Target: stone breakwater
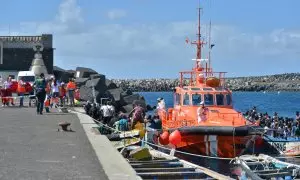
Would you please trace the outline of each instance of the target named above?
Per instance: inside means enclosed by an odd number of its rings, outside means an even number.
[[[285,74],[280,74],[264,76],[241,77],[229,78],[226,79],[226,85],[233,91],[300,91],[300,73],[289,73]],[[145,92],[166,91],[170,91],[179,84],[179,79],[112,79],[112,81],[119,87],[135,92]]]
[[[128,113],[132,111],[134,105],[140,105],[146,109],[151,110],[151,107],[146,105],[146,102],[144,98],[138,94],[134,94],[129,90],[123,89],[119,87],[114,83],[111,80],[107,79],[105,75],[99,73],[92,69],[83,67],[77,67],[76,70],[65,70],[61,68],[55,66],[53,70],[53,75],[54,73],[55,78],[61,82],[67,82],[71,78],[75,78],[75,83],[79,89],[80,95],[80,101],[88,101],[93,102],[95,101],[100,104],[106,101],[111,101],[115,108],[117,113],[121,111],[124,113]]]

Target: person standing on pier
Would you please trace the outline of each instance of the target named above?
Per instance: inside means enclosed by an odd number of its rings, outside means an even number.
[[[35,87],[37,100],[38,100],[37,105],[37,114],[42,114],[44,105],[44,103],[46,95],[46,87],[47,85],[44,74],[42,73],[41,72],[40,78],[36,79],[36,80],[33,85]]]
[[[3,85],[5,90],[5,96],[6,94],[5,99],[4,105],[5,103],[8,107],[9,106],[9,102],[10,102],[12,103],[10,104],[14,106],[14,102],[12,96],[12,87],[13,83],[12,85],[12,79],[10,75],[7,79],[7,81],[5,81]]]
[[[54,78],[52,83],[51,84],[51,101],[53,105],[54,103],[54,107],[57,108],[59,103],[59,85],[56,79]]]
[[[74,93],[76,88],[76,84],[75,84],[73,79],[70,79],[67,85],[67,89],[69,98],[69,102],[70,106],[74,106],[75,102],[74,104]]]
[[[24,99],[24,95],[26,91],[25,85],[27,84],[21,79],[20,79],[18,83],[18,85],[17,90],[20,97],[20,105],[18,106],[23,107],[24,106],[23,103]]]
[[[112,106],[110,101],[109,101],[104,104],[106,105],[102,105],[100,109],[101,113],[102,111],[103,118],[103,122],[104,124],[108,124],[114,115],[115,111],[114,107]]]

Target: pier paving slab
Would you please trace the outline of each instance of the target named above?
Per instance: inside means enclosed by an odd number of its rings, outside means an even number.
[[[42,115],[37,115],[34,108],[5,107],[0,109],[0,180],[45,180],[78,180],[82,179],[95,180],[104,180],[108,179],[99,160],[94,151],[76,114],[68,113],[65,114],[56,112]],[[62,121],[66,121],[71,123],[71,129],[76,132],[68,132],[58,131],[58,123]]]
[[[141,177],[137,176],[136,172],[135,171],[125,159],[116,149],[117,148],[113,147],[111,143],[106,136],[98,134],[96,134],[92,132],[92,128],[98,126],[93,120],[92,118],[87,115],[83,113],[85,111],[81,108],[75,108],[73,112],[77,114],[90,142],[93,147],[98,158],[101,163],[104,170],[109,179],[114,180],[141,180]]]

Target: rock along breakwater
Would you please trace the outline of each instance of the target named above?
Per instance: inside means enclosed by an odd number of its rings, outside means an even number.
[[[280,74],[263,76],[239,77],[229,78],[226,79],[226,85],[233,91],[300,91],[300,73],[288,73],[284,74]],[[166,91],[170,91],[179,84],[179,79],[111,79],[117,86],[130,91],[135,92],[151,92]]]

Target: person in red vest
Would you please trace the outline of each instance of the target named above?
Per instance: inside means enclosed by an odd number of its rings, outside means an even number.
[[[76,85],[73,79],[70,79],[67,85],[67,89],[69,97],[69,100],[70,106],[74,106],[75,102],[74,101],[74,93],[76,89]]]
[[[26,84],[21,78],[18,83],[17,91],[20,97],[20,104],[19,106],[21,107],[25,105],[23,103],[24,99],[24,95],[26,92],[26,88],[25,86]]]
[[[66,93],[65,83],[63,82],[62,82],[59,88],[59,93],[60,101],[60,105],[63,106],[65,105]]]
[[[4,82],[5,95],[4,104],[5,105],[9,106],[9,101],[11,101],[11,105],[14,105],[14,102],[12,96],[12,88],[13,84],[12,82],[12,78],[10,76],[6,79],[8,80]]]

